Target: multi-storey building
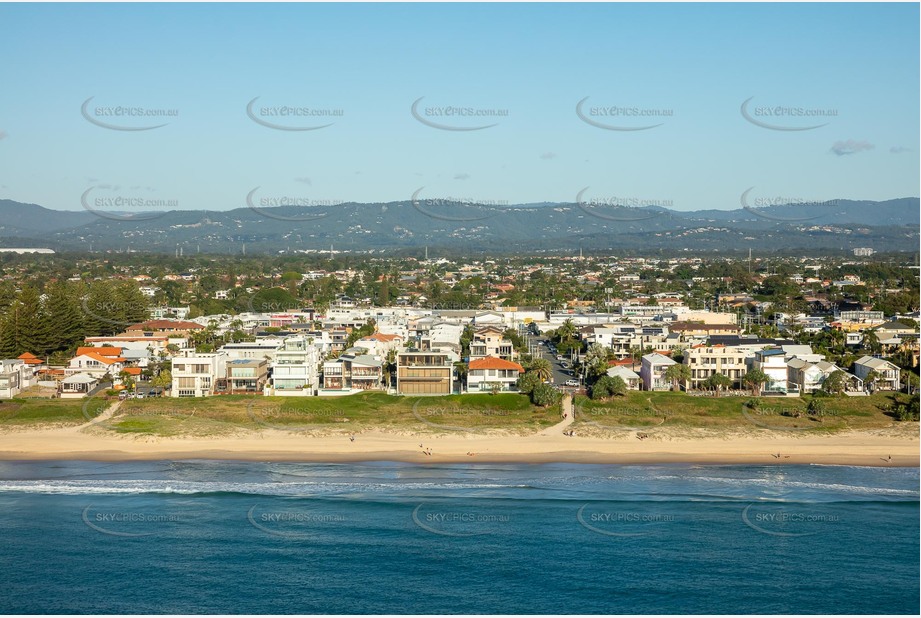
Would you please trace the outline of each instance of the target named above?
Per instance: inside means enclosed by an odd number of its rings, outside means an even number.
[[[403,394],[417,395],[421,394],[434,395],[446,395],[454,392],[454,363],[459,359],[454,351],[405,349],[398,352],[396,357],[397,365],[397,393]]]
[[[11,398],[16,396],[24,389],[29,386],[33,373],[32,366],[20,359],[6,359],[0,361],[0,398]]]
[[[319,353],[317,348],[310,339],[302,336],[293,336],[285,339],[283,345],[276,350],[274,360],[271,365],[271,377],[264,390],[264,395],[285,396],[314,396],[319,386]]]
[[[324,362],[323,367],[323,390],[370,390],[382,388],[383,362],[380,357],[367,354],[366,348],[350,348],[341,354],[338,358]]]
[[[179,355],[173,358],[172,367],[172,382],[171,397],[206,397],[214,394],[219,380],[224,380],[226,375],[227,355],[221,351],[210,353],[199,353],[190,348],[180,351]]]
[[[226,364],[226,375],[225,384],[226,392],[230,394],[262,394],[267,378],[269,366],[269,361],[264,359],[240,359],[228,360]]]
[[[474,336],[470,344],[470,360],[491,357],[499,358],[508,361],[514,359],[514,349],[512,341],[504,337],[504,329],[494,326],[486,326],[475,331]]]
[[[735,347],[724,347],[716,346],[712,347],[701,346],[689,348],[685,351],[683,361],[690,369],[691,374],[689,382],[692,388],[699,388],[701,383],[708,379],[711,375],[719,373],[729,378],[737,386],[741,383],[741,379],[747,370],[745,361],[746,355],[745,351]]]
[[[643,390],[650,391],[655,391],[668,390],[672,388],[672,382],[665,377],[665,373],[669,366],[677,364],[674,360],[661,354],[655,353],[642,356],[640,375],[643,385]]]

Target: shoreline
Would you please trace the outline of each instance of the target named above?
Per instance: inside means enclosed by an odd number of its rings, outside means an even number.
[[[662,464],[735,465],[797,465],[811,464],[886,467],[920,467],[919,441],[917,432],[848,431],[829,435],[794,435],[768,430],[739,433],[710,432],[689,437],[680,432],[657,434],[639,441],[634,434],[615,437],[564,436],[561,431],[527,435],[489,435],[462,433],[435,434],[389,433],[373,430],[357,433],[353,442],[348,434],[304,435],[272,430],[219,437],[134,437],[86,432],[79,427],[0,432],[0,461],[86,460],[115,462],[192,459],[239,461],[342,463],[389,461],[418,464],[431,463],[539,464],[554,463],[639,465]]]

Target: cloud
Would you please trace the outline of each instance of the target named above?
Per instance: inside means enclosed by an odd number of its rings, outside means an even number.
[[[907,147],[901,146],[897,146],[895,147],[891,147],[890,149],[890,153],[895,154],[900,154],[908,152],[912,152],[912,149]]]
[[[0,130],[0,140],[5,139],[7,136],[8,138],[8,133],[6,131]]]
[[[845,141],[838,141],[834,143],[830,150],[833,153],[838,156],[843,156],[857,153],[863,151],[873,149],[874,145],[864,141],[849,140]]]
[[[467,180],[471,177],[469,174],[465,173],[459,173],[454,175],[454,180],[460,180],[462,181]]]
[[[307,184],[308,186],[312,186],[312,181],[309,177],[303,176],[299,177],[296,177],[294,180],[297,182]]]
[[[540,155],[540,158],[544,160],[549,160],[554,158],[557,156],[556,153],[550,152],[545,152]]]

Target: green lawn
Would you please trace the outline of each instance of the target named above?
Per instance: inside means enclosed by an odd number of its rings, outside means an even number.
[[[227,396],[187,399],[160,398],[124,401],[113,418],[99,425],[99,429],[131,434],[168,436],[185,435],[223,435],[240,430],[278,429],[297,432],[336,429],[351,433],[374,428],[420,432],[507,430],[522,433],[535,432],[559,422],[559,407],[544,409],[532,406],[526,396],[515,394],[484,394],[436,397],[396,397],[374,391],[336,398]],[[746,406],[752,397],[691,397],[684,393],[662,392],[632,392],[604,403],[577,396],[575,429],[582,427],[616,430],[667,428],[736,429],[782,429],[830,432],[847,429],[870,429],[902,424],[885,412],[895,398],[907,402],[908,394],[878,393],[869,397],[822,397],[826,410],[820,417],[806,413],[809,398],[784,398],[760,397],[758,407]],[[12,400],[0,402],[0,427],[48,423],[78,425],[95,416],[109,404],[97,398],[89,400]]]
[[[624,397],[618,397],[606,402],[595,402],[580,396],[576,401],[576,424],[613,430],[646,429],[657,427],[684,427],[722,429],[759,428],[785,430],[811,430],[828,432],[849,429],[863,429],[887,427],[898,421],[885,412],[897,396],[900,401],[908,401],[908,394],[877,393],[868,397],[834,397],[818,398],[825,406],[824,414],[816,415],[807,414],[807,407],[812,397],[694,397],[678,392],[631,392]],[[757,400],[758,406],[746,405]]]
[[[370,392],[334,398],[298,397],[227,396],[181,399],[165,398],[124,401],[116,416],[105,424],[117,432],[162,435],[218,435],[242,429],[273,429],[293,431],[307,431],[339,428],[350,433],[372,428],[396,429],[427,432],[501,429],[523,431],[537,430],[559,422],[559,407],[547,409],[533,407],[526,396],[515,394],[487,394],[435,397],[398,397],[376,392]]]
[[[37,425],[48,423],[72,425],[77,425],[87,422],[83,410],[84,400],[52,399],[14,399],[0,401],[0,426],[23,426],[32,424]]]

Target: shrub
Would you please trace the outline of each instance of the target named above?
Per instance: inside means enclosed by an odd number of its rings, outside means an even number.
[[[562,397],[561,393],[548,384],[540,383],[531,392],[531,400],[534,405],[545,407],[557,404],[561,401]]]

